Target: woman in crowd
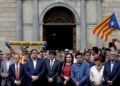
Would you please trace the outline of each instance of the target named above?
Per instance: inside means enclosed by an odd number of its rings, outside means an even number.
[[[67,53],[65,56],[65,60],[62,66],[62,71],[60,75],[60,76],[62,80],[62,86],[72,86],[72,81],[70,77],[71,69],[71,68],[73,61],[73,55],[71,53]]]
[[[95,63],[95,66],[91,67],[90,72],[90,77],[91,85],[94,86],[103,86],[104,79],[103,78],[103,73],[104,67],[102,63],[102,58],[99,56],[94,59]]]

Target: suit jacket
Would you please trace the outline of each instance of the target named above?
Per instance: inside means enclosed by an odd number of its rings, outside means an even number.
[[[28,82],[29,86],[33,85],[32,84],[31,74],[32,75],[39,76],[40,79],[41,77],[44,73],[45,71],[45,67],[44,60],[42,59],[37,58],[36,67],[36,69],[34,69],[34,66],[33,61],[34,60],[30,59],[26,62],[26,75],[29,81]]]
[[[12,64],[9,69],[9,77],[11,81],[11,86],[16,86],[14,83],[14,82],[16,79],[15,66],[15,64]],[[20,63],[19,70],[19,80],[21,81],[21,85],[19,86],[24,86],[24,82],[22,81],[24,81],[25,73],[25,66],[24,65]]]
[[[117,79],[115,83],[116,83],[115,86],[120,86],[120,67],[119,67]],[[119,60],[119,62],[120,62],[120,61]]]
[[[48,59],[45,60],[46,72],[47,78],[52,77],[50,78],[56,79],[56,78],[60,73],[61,65],[60,61],[56,60],[55,60],[53,65],[51,69],[50,66],[50,60]]]
[[[1,62],[0,74],[4,73],[9,74],[8,71],[10,70],[7,70],[7,61],[5,60]],[[1,81],[1,85],[4,86],[6,84],[9,86],[10,86],[10,82],[8,78],[3,78],[1,75],[2,80]],[[10,60],[10,64],[11,66],[14,62]],[[9,67],[10,67],[10,66],[9,65]]]
[[[111,73],[111,61],[107,61],[104,65],[104,70],[103,75],[106,82],[109,80],[113,81],[113,83],[116,79],[118,75],[118,70],[120,66],[120,62],[116,60],[115,59],[114,65]]]
[[[7,61],[5,60],[1,62],[0,74],[1,73],[8,73],[7,66]],[[11,65],[15,62],[12,61],[10,61],[10,65]]]

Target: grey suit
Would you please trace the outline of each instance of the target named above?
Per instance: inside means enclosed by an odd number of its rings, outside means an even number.
[[[10,86],[10,82],[8,77],[3,77],[2,74],[8,74],[9,71],[9,69],[7,69],[7,60],[1,62],[1,68],[0,68],[0,73],[2,77],[2,80],[1,80],[1,86]],[[10,60],[10,63],[9,66],[14,63],[14,62]],[[8,68],[9,68],[9,67]]]

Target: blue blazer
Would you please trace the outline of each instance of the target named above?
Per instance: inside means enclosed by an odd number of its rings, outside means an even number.
[[[104,65],[104,70],[103,75],[106,82],[109,80],[113,81],[113,83],[116,79],[118,75],[118,70],[120,66],[120,62],[116,60],[115,61],[113,68],[111,73],[111,61],[107,61]]]
[[[9,72],[9,77],[12,83],[12,86],[16,86],[14,83],[15,79],[16,81],[15,68],[15,64],[11,64],[13,65],[10,65]],[[21,81],[21,85],[19,86],[23,86],[24,76],[25,78],[25,66],[22,64],[20,64],[19,71],[19,80]]]
[[[45,66],[44,61],[45,60],[37,58],[36,69],[34,69],[34,67],[32,59],[29,59],[26,63],[26,75],[28,79],[29,86],[33,85],[32,84],[31,74],[32,75],[39,76],[40,77],[44,74],[45,70]]]

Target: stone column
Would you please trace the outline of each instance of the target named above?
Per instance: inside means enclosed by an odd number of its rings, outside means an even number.
[[[80,28],[81,28],[80,24],[77,24],[76,27],[76,50],[79,50],[81,46],[80,43],[80,39],[81,41],[80,36],[81,33]]]
[[[100,22],[102,18],[102,0],[96,0],[96,4],[97,10],[96,9],[97,15],[97,25],[98,23],[99,22]],[[99,48],[102,48],[103,46],[103,41],[98,37],[96,37],[96,43]]]
[[[87,0],[79,0],[81,1],[80,4],[80,26],[81,24],[80,31],[81,29],[80,34],[80,50],[83,50],[87,48],[87,33],[86,20],[86,3],[85,5],[86,1]]]
[[[18,40],[22,41],[23,39],[23,1],[21,0],[17,0],[17,1],[16,5],[17,3],[16,10],[16,36],[17,40]]]
[[[38,39],[39,41],[39,1],[37,0],[33,0],[33,40],[37,41]]]

